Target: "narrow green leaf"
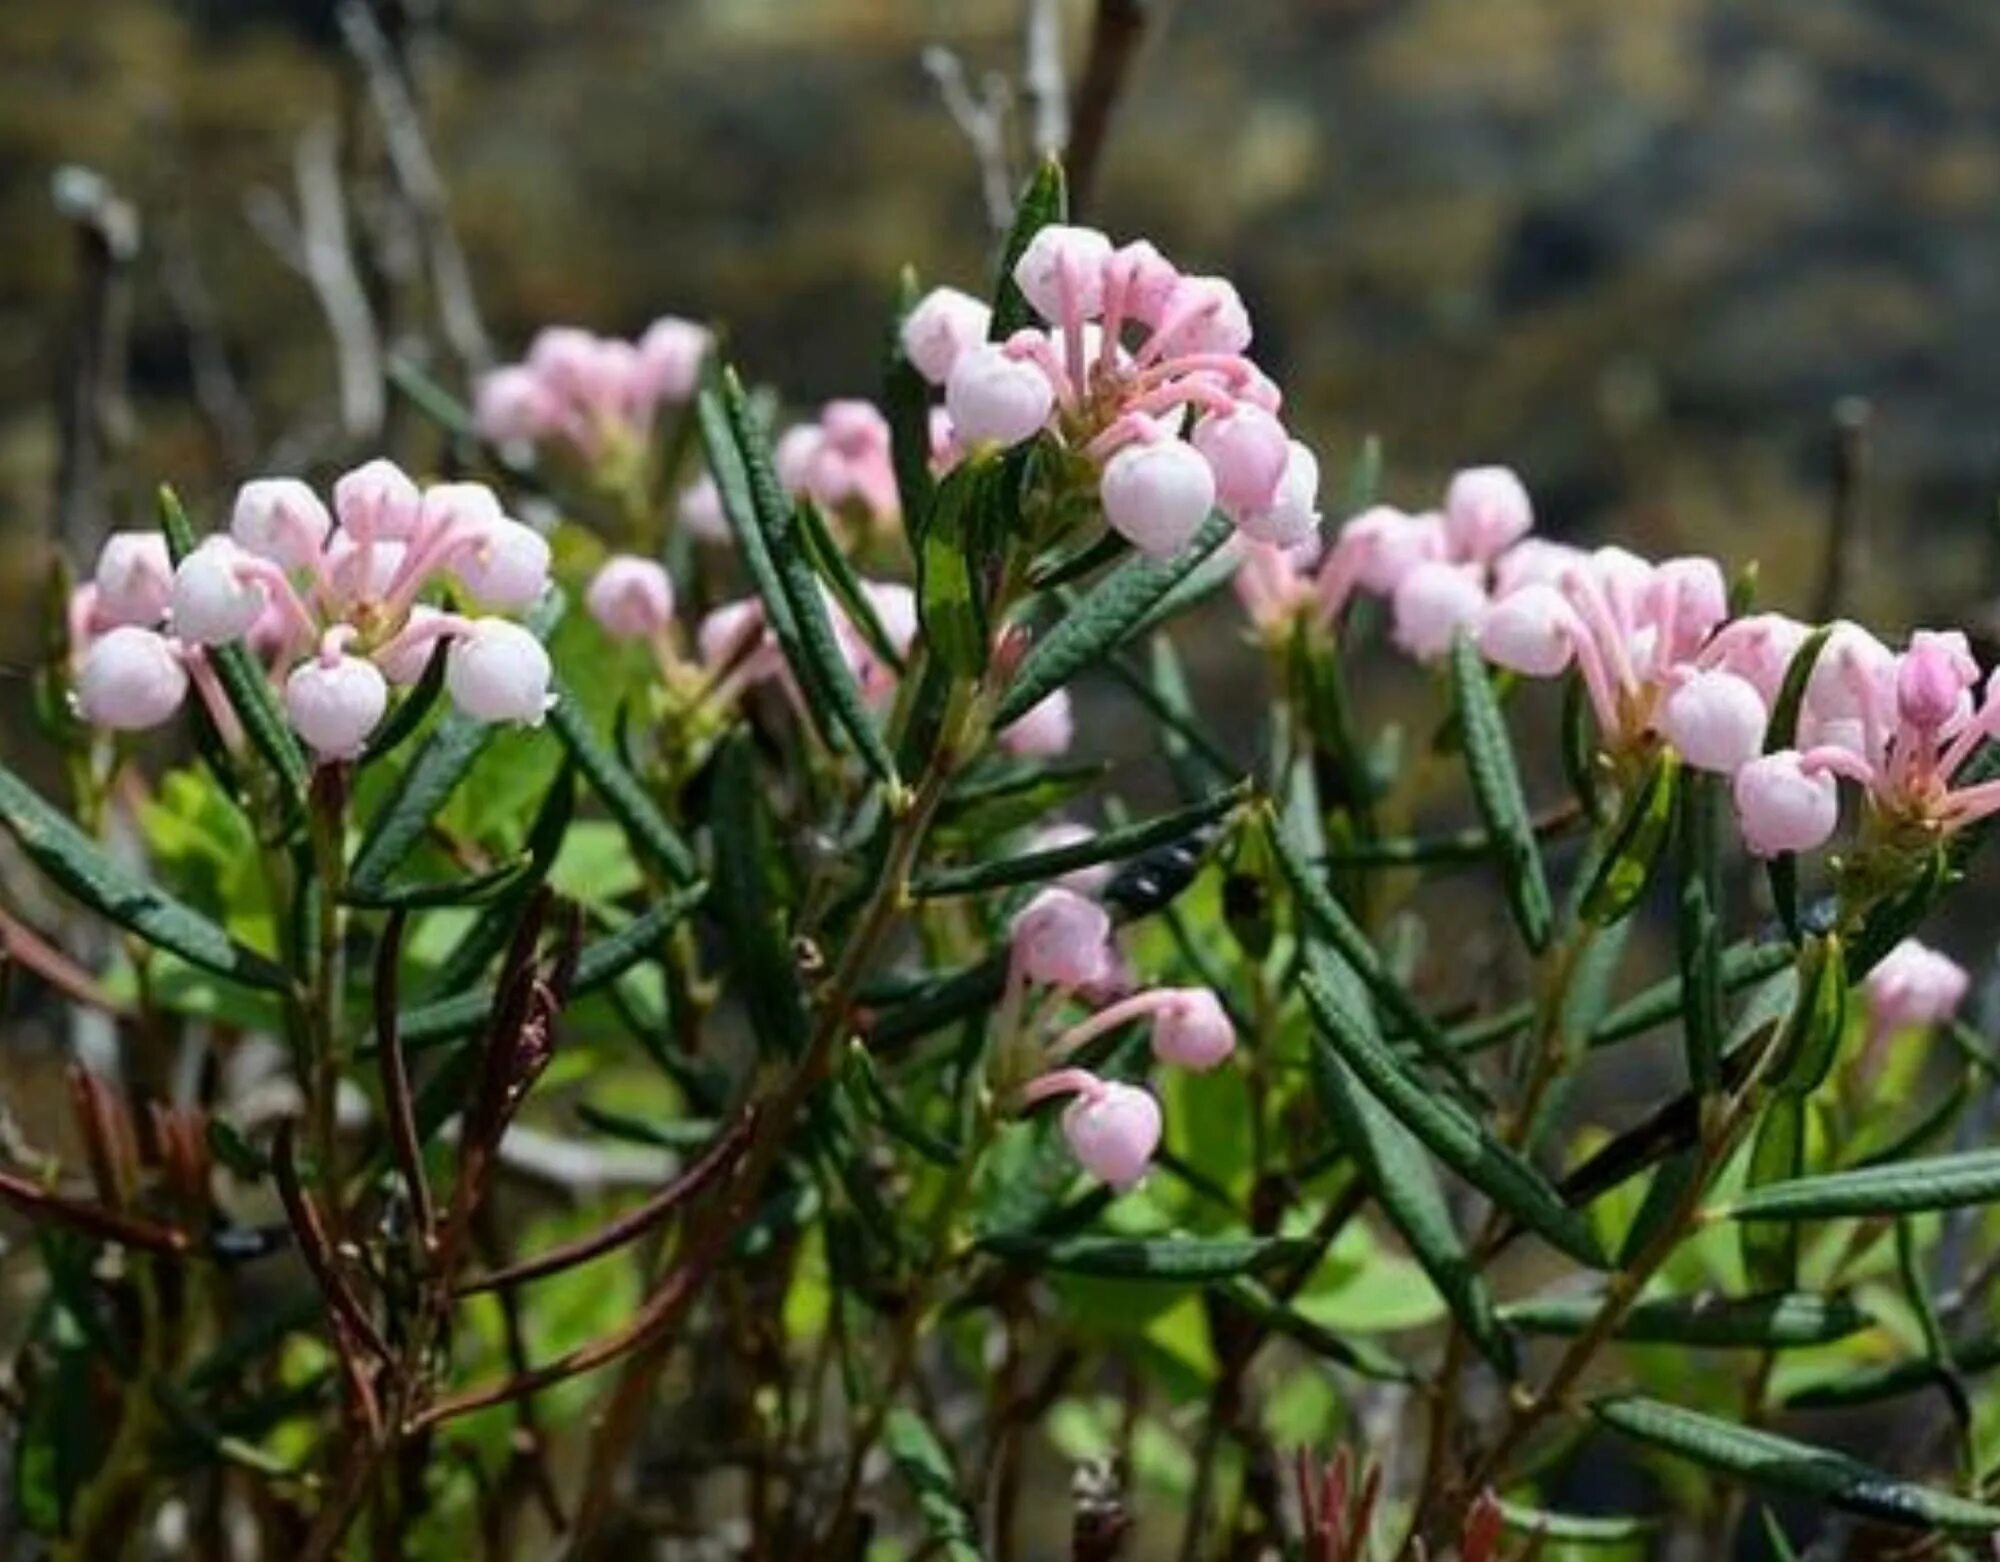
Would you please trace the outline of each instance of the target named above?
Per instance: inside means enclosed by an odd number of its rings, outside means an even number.
[[[1051,1237],[1037,1234],[997,1233],[980,1239],[979,1249],[1004,1260],[1041,1272],[1188,1285],[1218,1281],[1295,1263],[1312,1252],[1312,1245],[1303,1239],[1283,1237],[1179,1237],[1145,1238],[1093,1235]]]
[[[1208,518],[1184,552],[1171,559],[1131,558],[1105,575],[1035,644],[1003,697],[994,721],[1001,729],[1089,667],[1111,655],[1142,626],[1153,608],[1233,534],[1232,525],[1218,512]]]
[[[367,909],[388,910],[480,905],[491,901],[518,882],[528,868],[526,860],[515,860],[454,880],[440,882],[387,885],[361,890],[349,889],[342,897],[346,904]]]
[[[922,296],[915,270],[903,268],[884,350],[882,407],[891,433],[891,455],[905,531],[913,550],[920,549],[935,489],[931,468],[930,387],[903,351],[902,330],[905,319]]]
[[[1795,1179],[1747,1190],[1717,1214],[1739,1220],[1803,1220],[1896,1215],[1977,1205],[2000,1200],[2000,1150],[1980,1150]]]
[[[1698,1157],[1693,1149],[1663,1152],[1656,1157],[1659,1163],[1642,1201],[1620,1245],[1617,1260],[1622,1269],[1634,1265],[1674,1218],[1688,1197],[1698,1168]]]
[[[1731,1298],[1710,1293],[1643,1300],[1630,1309],[1613,1336],[1630,1343],[1687,1345],[1706,1348],[1787,1349],[1832,1343],[1873,1327],[1875,1320],[1847,1297],[1794,1292]],[[1517,1301],[1499,1309],[1503,1322],[1529,1333],[1571,1337],[1584,1333],[1600,1312],[1604,1299],[1591,1294]]]
[[[584,778],[625,832],[635,848],[678,885],[692,882],[700,872],[687,843],[659,809],[645,787],[594,729],[580,701],[558,682],[557,699],[548,716],[549,724]]]
[[[1721,959],[1722,949],[1720,857],[1723,777],[1690,770],[1684,775],[1679,800],[1679,846],[1678,957],[1684,997],[1682,1020],[1688,1078],[1697,1095],[1711,1094],[1718,1084],[1725,1023]]]
[[[1499,1505],[1503,1524],[1511,1533],[1554,1542],[1566,1546],[1626,1546],[1643,1538],[1658,1527],[1657,1521],[1643,1517],[1610,1515],[1576,1515],[1535,1508],[1501,1499]]]
[[[1310,1354],[1375,1381],[1408,1383],[1416,1380],[1416,1372],[1388,1353],[1362,1340],[1347,1340],[1273,1296],[1269,1290],[1252,1279],[1238,1278],[1216,1287],[1220,1294],[1262,1328],[1291,1340]]]
[[[1978,1489],[1979,1472],[1974,1441],[1974,1412],[1965,1382],[1960,1374],[1923,1269],[1923,1257],[1913,1217],[1904,1216],[1895,1222],[1895,1247],[1898,1271],[1906,1298],[1917,1319],[1924,1344],[1925,1359],[1956,1423],[1959,1444],[1965,1459],[1964,1474],[1968,1489]]]
[[[1937,1385],[1936,1364],[1927,1357],[1859,1367],[1833,1379],[1799,1389],[1785,1398],[1787,1409],[1846,1408],[1869,1404]],[[1953,1344],[1950,1353],[1959,1373],[1968,1375],[2000,1368],[2000,1334],[1991,1334]]]
[[[237,943],[215,922],[123,866],[10,770],[0,765],[0,822],[40,870],[84,905],[151,944],[167,949],[209,972],[251,987],[281,992],[290,984],[286,973],[266,957]]]
[[[1499,1208],[1570,1257],[1592,1268],[1605,1268],[1605,1260],[1586,1220],[1565,1205],[1559,1193],[1532,1165],[1490,1133],[1471,1113],[1408,1073],[1388,1047],[1354,1019],[1346,1005],[1312,972],[1301,981],[1310,1011],[1322,1035],[1365,1086],[1430,1151],[1489,1198]]]
[[[732,955],[732,968],[758,1040],[770,1057],[796,1057],[804,1052],[808,1034],[807,1006],[782,907],[774,893],[773,878],[781,868],[763,788],[755,772],[750,739],[739,731],[722,745],[716,768],[712,825],[715,844],[715,909]]]
[[[1514,1377],[1518,1367],[1511,1339],[1499,1323],[1492,1296],[1458,1231],[1431,1161],[1415,1137],[1370,1091],[1362,1087],[1340,1052],[1321,1034],[1310,1056],[1311,1073],[1320,1105],[1371,1192],[1474,1345],[1505,1377]],[[1366,1029],[1365,993],[1356,993],[1357,980],[1325,950],[1314,946],[1307,955],[1329,1001],[1340,1006],[1350,1028]]]
[[[1768,1507],[1760,1509],[1761,1525],[1775,1562],[1798,1562],[1797,1552],[1792,1546],[1780,1522],[1772,1511]]]
[[[1679,778],[1678,758],[1671,749],[1664,750],[1627,800],[1582,903],[1582,916],[1603,926],[1615,922],[1629,914],[1646,892],[1670,835]]]
[[[1108,862],[1121,862],[1160,847],[1206,833],[1207,827],[1239,807],[1250,795],[1247,781],[1220,791],[1193,805],[1143,822],[1105,830],[1077,843],[1002,860],[934,870],[918,877],[912,891],[925,898],[958,895],[1016,885],[1042,883],[1076,869]]]
[[[2000,1509],[1898,1479],[1841,1454],[1768,1431],[1746,1427],[1636,1394],[1599,1399],[1591,1408],[1600,1421],[1627,1436],[1731,1477],[1793,1493],[1887,1523],[1985,1535],[2000,1527]]]
[[[1590,1045],[1594,1048],[1608,1046],[1640,1034],[1677,1016],[1681,1010],[1683,988],[1680,976],[1666,979],[1640,992],[1608,1013],[1591,1032]],[[1796,953],[1783,942],[1764,944],[1743,942],[1724,950],[1720,957],[1720,979],[1724,991],[1732,994],[1793,965]]]
[[[1350,469],[1344,493],[1344,504],[1347,514],[1357,514],[1377,503],[1380,495],[1384,461],[1383,443],[1378,433],[1369,433],[1364,438]]]
[[[915,1496],[922,1521],[938,1553],[951,1562],[980,1562],[976,1526],[969,1507],[958,1490],[952,1465],[937,1437],[920,1417],[905,1408],[892,1409],[884,1425],[884,1444],[891,1459]]]
[[[795,533],[814,570],[834,596],[850,624],[883,663],[900,676],[906,671],[904,650],[892,641],[857,572],[827,525],[824,515],[815,503],[801,499],[794,508]]]
[[[1560,725],[1559,751],[1566,778],[1586,817],[1596,822],[1602,816],[1603,800],[1600,791],[1599,759],[1597,741],[1592,725],[1592,708],[1581,672],[1573,669],[1565,680]]]
[[[1806,638],[1788,664],[1766,730],[1762,752],[1770,755],[1796,746],[1798,722],[1811,675],[1831,635],[1834,625],[1820,625]],[[1767,872],[1776,911],[1794,944],[1800,940],[1801,932],[1797,901],[1797,854],[1780,853],[1767,860]]]
[[[1774,1097],[1758,1124],[1745,1177],[1745,1188],[1754,1189],[1794,1180],[1804,1173],[1805,1125],[1805,1101],[1800,1095]],[[1797,1283],[1800,1241],[1799,1226],[1789,1223],[1750,1221],[1739,1226],[1739,1246],[1746,1276],[1755,1288],[1786,1291]]]
[[[1063,808],[1105,778],[1108,767],[1102,764],[995,759],[975,767],[951,787],[938,810],[937,829],[941,836],[981,843],[1057,816]]]
[[[364,752],[356,763],[357,769],[371,765],[393,752],[415,732],[443,694],[450,648],[448,639],[440,639],[436,644],[417,683],[403,696],[370,738]]]
[[[929,1129],[894,1096],[880,1076],[867,1049],[857,1041],[849,1048],[846,1063],[846,1074],[854,1093],[874,1120],[889,1133],[927,1160],[944,1167],[956,1166],[962,1153],[960,1148]]]
[[[1804,1097],[1815,1091],[1832,1069],[1846,1030],[1848,985],[1843,947],[1837,937],[1830,935],[1808,940],[1800,951],[1798,992],[1781,1034],[1772,1071],[1772,1087],[1782,1095]]]
[[[989,1011],[1003,993],[1007,963],[1004,952],[930,980],[863,1019],[864,1032],[872,1048],[883,1049],[905,1044],[967,1017]]]
[[[961,678],[975,678],[984,671],[989,652],[986,594],[980,563],[980,511],[1000,501],[996,493],[1007,484],[1010,468],[1004,454],[987,451],[956,467],[939,485],[917,555],[919,617],[924,640],[944,668]]]
[[[1037,323],[1039,319],[1013,279],[1014,267],[1040,228],[1067,221],[1068,195],[1065,176],[1060,162],[1051,156],[1043,160],[1018,200],[1011,228],[1000,254],[994,288],[990,340],[1003,343],[1018,330]]]
[[[1539,954],[1547,946],[1553,922],[1553,906],[1509,734],[1484,664],[1469,636],[1456,635],[1451,654],[1451,678],[1467,767],[1475,801],[1491,836],[1495,857],[1515,918],[1530,951]]]

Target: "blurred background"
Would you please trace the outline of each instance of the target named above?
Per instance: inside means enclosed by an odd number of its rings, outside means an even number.
[[[1124,5],[1137,19],[1091,206],[1096,221],[1240,282],[1294,419],[1339,471],[1366,431],[1384,438],[1390,498],[1420,505],[1454,464],[1498,458],[1523,469],[1552,531],[1762,559],[1773,604],[1811,606],[1828,502],[1830,425],[1842,397],[1869,404],[1863,521],[1846,605],[1892,628],[1920,616],[1968,618],[1991,584],[2000,430],[2000,104],[1990,90],[2000,11],[1982,0],[1781,0],[1751,8],[1716,0],[1323,0],[1207,5]],[[899,266],[983,289],[991,234],[975,150],[941,104],[938,70],[955,66],[981,108],[1005,85],[1008,165],[1026,169],[1033,113],[1019,0],[402,0],[344,11],[329,0],[13,0],[0,11],[0,563],[10,609],[42,579],[41,537],[65,536],[79,558],[162,479],[211,504],[251,471],[321,467],[422,434],[407,411],[367,387],[333,318],[358,302],[375,323],[368,349],[422,360],[449,386],[551,320],[622,333],[667,310],[724,322],[749,369],[801,404],[872,389],[884,309]],[[1071,77],[1081,70],[1096,0],[1051,5]],[[0,649],[18,657],[34,616],[8,611]]]

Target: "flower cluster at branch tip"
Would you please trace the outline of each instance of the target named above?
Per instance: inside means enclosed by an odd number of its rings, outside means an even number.
[[[826,403],[816,421],[793,426],[780,437],[773,453],[778,478],[792,496],[808,499],[830,513],[868,529],[893,526],[900,521],[900,503],[891,453],[891,433],[887,421],[873,404],[859,399],[842,399]]]
[[[1205,988],[1161,988],[1133,991],[1115,946],[1108,912],[1078,889],[1056,885],[1039,891],[1017,914],[1012,925],[1007,984],[1000,1011],[1002,1035],[1014,1032],[1030,987],[1046,989],[1045,1017],[1076,996],[1092,1002],[1110,996],[1096,1012],[1057,1035],[1039,1054],[1041,1069],[1021,1088],[1021,1105],[1029,1106],[1064,1095],[1070,1099],[1061,1116],[1061,1130],[1081,1166],[1118,1190],[1135,1185],[1148,1170],[1162,1133],[1162,1113],[1154,1095],[1141,1086],[1104,1078],[1066,1061],[1091,1042],[1139,1019],[1151,1021],[1151,1049],[1158,1062],[1202,1072],[1218,1066],[1235,1050],[1235,1030],[1217,995]]]
[[[669,315],[653,322],[635,343],[607,338],[573,327],[547,327],[536,336],[523,360],[491,372],[478,383],[474,417],[481,435],[498,444],[558,444],[588,463],[615,446],[628,446],[642,440],[662,407],[686,405],[694,396],[703,362],[714,342],[707,327]]]
[[[538,532],[504,515],[492,490],[472,483],[420,487],[393,464],[379,459],[347,473],[335,483],[331,511],[307,485],[294,479],[256,479],[239,491],[228,533],[209,536],[170,570],[164,536],[147,533],[118,533],[104,544],[93,579],[72,606],[76,706],[86,721],[120,731],[158,726],[178,710],[192,681],[223,732],[234,731],[234,718],[215,683],[205,649],[244,640],[267,665],[291,724],[321,762],[358,757],[388,709],[391,687],[418,682],[442,642],[445,688],[458,708],[479,721],[539,723],[551,700],[552,668],[539,639],[503,614],[533,606],[549,587],[549,548]],[[467,616],[418,601],[419,595],[447,578],[471,600],[497,613]]]
[[[1964,1000],[1970,987],[1970,973],[1949,957],[1913,939],[1903,939],[1875,967],[1866,979],[1865,989],[1871,1041],[1877,1042],[1900,1031],[1934,1025],[1951,1018]]]
[[[1287,548],[1310,541],[1317,529],[1318,464],[1277,417],[1282,396],[1246,354],[1252,335],[1248,313],[1232,284],[1222,278],[1183,274],[1145,240],[1118,246],[1097,229],[1053,224],[1038,231],[1013,268],[1013,280],[1045,326],[1023,328],[1001,342],[988,341],[992,321],[985,305],[954,289],[935,289],[905,319],[902,340],[908,360],[930,381],[943,387],[948,424],[933,429],[933,458],[948,465],[960,452],[988,445],[1012,447],[1047,432],[1094,467],[1106,522],[1145,553],[1166,558],[1184,549],[1213,509],[1221,509],[1245,537]]]

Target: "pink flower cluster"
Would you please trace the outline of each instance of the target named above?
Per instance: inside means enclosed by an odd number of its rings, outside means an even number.
[[[779,438],[773,456],[779,479],[792,496],[809,499],[830,514],[874,526],[890,526],[900,522],[900,501],[891,454],[891,432],[886,420],[873,404],[856,398],[826,402],[816,421],[793,426]]]
[[[683,405],[691,401],[714,336],[705,326],[669,315],[653,322],[636,342],[605,338],[574,327],[548,327],[535,337],[524,360],[490,372],[477,385],[474,419],[482,436],[496,443],[559,444],[586,462],[642,439],[662,407]]]
[[[493,492],[480,484],[445,484],[423,489],[389,461],[376,460],[343,475],[334,486],[332,512],[308,486],[296,479],[262,479],[246,484],[236,499],[229,532],[207,537],[173,569],[158,533],[120,533],[106,541],[92,582],[73,605],[77,709],[91,723],[120,731],[158,726],[178,711],[192,680],[226,731],[231,724],[206,664],[204,649],[242,639],[267,662],[291,724],[321,762],[357,757],[387,712],[391,687],[417,682],[439,642],[446,643],[445,686],[456,707],[479,721],[539,723],[550,701],[551,666],[536,636],[502,615],[465,616],[418,601],[420,594],[446,578],[481,606],[506,614],[538,602],[549,585],[549,548],[537,532],[504,515]]]
[[[1871,971],[1865,984],[1871,1042],[1877,1043],[1898,1032],[1934,1025],[1950,1018],[1964,1001],[1970,986],[1970,974],[1953,959],[1913,939],[1905,939],[1894,947]]]
[[[1070,1099],[1061,1116],[1061,1130],[1079,1162],[1089,1173],[1121,1191],[1136,1184],[1148,1170],[1162,1134],[1162,1114],[1155,1096],[1146,1088],[1100,1077],[1065,1061],[1088,1043],[1136,1020],[1150,1019],[1152,1052],[1160,1063],[1204,1072],[1223,1063],[1235,1049],[1235,1031],[1216,994],[1205,988],[1160,988],[1134,992],[1112,940],[1111,922],[1103,907],[1074,889],[1058,886],[1042,889],[1017,915],[1012,925],[1009,973],[1001,1007],[1003,1035],[1013,1031],[1031,986],[1047,991],[1046,1014],[1075,996],[1104,1006],[1057,1036],[1042,1055],[1048,1065],[1025,1085],[1020,1098],[1025,1107],[1063,1095]]]
[[[987,306],[954,289],[937,289],[906,317],[902,340],[909,361],[931,382],[942,386],[949,424],[934,431],[933,448],[948,462],[958,450],[1017,445],[1046,433],[1094,465],[1106,523],[1149,555],[1166,557],[1182,551],[1213,509],[1223,510],[1245,536],[1273,546],[1296,547],[1316,534],[1319,473],[1316,459],[1279,421],[1280,392],[1245,354],[1253,337],[1248,313],[1234,286],[1220,277],[1183,274],[1145,240],[1118,246],[1096,229],[1054,224],[1036,234],[1013,269],[1013,280],[1045,324],[992,343]]]

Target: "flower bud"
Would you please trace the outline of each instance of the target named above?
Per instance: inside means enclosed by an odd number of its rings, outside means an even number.
[[[1079,1163],[1089,1173],[1120,1192],[1135,1185],[1145,1176],[1162,1135],[1162,1116],[1157,1102],[1147,1090],[1115,1081],[1099,1081],[1097,1089],[1079,1093],[1062,1112],[1061,1131]]]
[[[508,365],[482,377],[476,388],[473,420],[480,435],[494,444],[531,443],[547,438],[560,426],[560,410],[555,398],[534,371],[522,365]]]
[[[765,634],[764,615],[761,602],[754,598],[744,598],[719,606],[704,616],[696,632],[697,652],[703,665],[713,671],[745,654]]]
[[[998,741],[1008,752],[1021,757],[1055,757],[1067,752],[1073,740],[1074,724],[1070,697],[1066,689],[1057,689],[1032,706],[998,734]]]
[[[663,316],[650,324],[637,343],[639,366],[635,388],[644,407],[649,410],[660,405],[681,405],[693,400],[702,365],[713,345],[713,333],[706,327],[678,316]]]
[[[189,678],[172,644],[152,629],[119,624],[92,642],[81,660],[74,692],[78,714],[90,724],[115,730],[139,730],[159,725],[175,714],[186,694]]]
[[[92,580],[96,586],[95,613],[100,622],[113,625],[156,626],[166,615],[172,598],[173,567],[163,533],[119,530],[107,538],[99,554]]]
[[[778,439],[772,451],[773,467],[781,485],[790,495],[802,495],[810,492],[813,470],[824,443],[824,435],[817,424],[798,424],[785,431]]]
[[[551,556],[548,543],[539,533],[518,521],[503,516],[488,522],[469,545],[454,556],[453,571],[472,596],[490,606],[506,609],[527,608],[542,598],[548,587]]]
[[[1224,278],[1210,276],[1184,275],[1177,280],[1163,309],[1158,330],[1163,350],[1175,354],[1241,354],[1249,347],[1253,335],[1248,313],[1235,287]]]
[[[1497,600],[1485,615],[1479,633],[1480,652],[1495,665],[1533,678],[1555,677],[1568,667],[1574,653],[1576,628],[1574,609],[1552,585],[1532,582]]]
[[[1879,732],[1893,726],[1897,717],[1897,658],[1877,637],[1857,624],[1841,620],[1834,627],[1809,677],[1802,711],[1801,732],[1813,742],[1846,747],[1873,761],[1881,756],[1866,754],[1866,737],[1871,728]]]
[[[957,289],[942,287],[931,290],[909,312],[902,325],[901,342],[905,355],[921,375],[932,384],[944,385],[961,353],[987,340],[992,314],[987,304]]]
[[[1839,805],[1837,783],[1830,773],[1806,770],[1798,753],[1788,750],[1752,759],[1737,772],[1732,792],[1747,847],[1755,855],[1768,858],[1782,853],[1812,850],[1827,841],[1838,824]]]
[[[393,541],[372,541],[365,544],[358,543],[343,532],[335,535],[327,550],[328,572],[340,600],[348,604],[380,600],[389,593],[407,553],[406,544]]]
[[[1693,672],[1670,691],[1661,707],[1660,730],[1692,768],[1730,776],[1759,755],[1769,719],[1763,700],[1747,681],[1724,670],[1705,670]]]
[[[1896,687],[1898,712],[1902,722],[1926,732],[1936,732],[1968,709],[1970,692],[1978,681],[1978,667],[1971,655],[1965,636],[1959,632],[1919,631],[1912,635],[1908,650],[1897,660]]]
[[[719,492],[711,477],[705,475],[681,492],[678,508],[679,520],[697,540],[709,543],[729,543],[732,535]]]
[[[1189,445],[1175,438],[1131,444],[1116,452],[1105,465],[1100,480],[1100,498],[1107,523],[1147,555],[1157,558],[1170,558],[1186,547],[1214,507],[1217,486],[1209,463]]]
[[[422,495],[416,483],[396,464],[380,457],[342,475],[333,488],[334,511],[344,532],[356,540],[408,541],[417,531],[422,508]]]
[[[1009,355],[1002,347],[987,342],[962,352],[946,381],[946,405],[960,440],[968,447],[990,442],[1010,447],[1030,439],[1045,426],[1054,407],[1054,391],[1045,373],[1033,363]]]
[[[1270,505],[1263,510],[1243,513],[1237,517],[1240,531],[1253,540],[1281,548],[1295,548],[1314,539],[1320,519],[1317,504],[1320,474],[1318,461],[1310,449],[1298,440],[1289,441],[1287,461]]]
[[[325,506],[304,482],[288,478],[252,480],[240,488],[231,517],[230,534],[248,552],[273,560],[288,569],[305,566],[323,547],[334,524]]]
[[[541,329],[531,342],[524,362],[550,392],[559,397],[581,400],[586,399],[586,389],[595,374],[599,340],[593,333],[575,327],[554,326]]]
[[[1493,587],[1496,598],[1504,598],[1526,585],[1538,583],[1554,586],[1588,557],[1583,551],[1572,546],[1529,536],[1505,550],[1493,563]]]
[[[1034,983],[1070,989],[1088,984],[1104,975],[1110,963],[1109,943],[1111,927],[1108,914],[1100,905],[1069,890],[1055,887],[1042,889],[1015,915],[1010,934],[1013,955],[1022,973]]]
[[[1154,1053],[1161,1062],[1199,1071],[1207,1071],[1229,1058],[1236,1045],[1234,1028],[1216,994],[1208,988],[1174,989],[1167,1002],[1155,1012],[1151,1040]]]
[[[284,704],[292,726],[321,760],[336,761],[357,758],[386,711],[389,689],[382,673],[371,661],[339,654],[330,661],[318,655],[301,662],[290,674],[284,688]]]
[[[1393,639],[1399,648],[1419,661],[1430,662],[1444,657],[1460,630],[1477,636],[1488,604],[1476,567],[1426,561],[1412,569],[1397,588],[1393,600]]]
[[[1217,501],[1230,516],[1240,518],[1272,507],[1290,456],[1291,445],[1282,424],[1272,415],[1254,406],[1241,403],[1227,413],[1205,415],[1194,427],[1191,441],[1214,472]]]
[[[1897,944],[1873,969],[1864,983],[1872,1033],[1878,1036],[1938,1023],[1951,1017],[1965,998],[1970,985],[1970,975],[1956,961],[1908,937]]]
[[[245,636],[266,606],[266,589],[260,581],[244,578],[245,560],[237,544],[227,537],[213,536],[206,539],[183,559],[172,578],[171,615],[174,633],[185,641],[216,646]]]
[[[504,618],[475,619],[466,633],[453,641],[446,659],[446,688],[456,706],[479,721],[539,725],[553,701],[550,689],[553,673],[547,650],[531,632]]]
[[[1444,523],[1453,558],[1488,564],[1532,530],[1533,514],[1530,497],[1515,471],[1498,465],[1464,469],[1455,475],[1448,486],[1444,505]]]
[[[1776,704],[1788,667],[1810,632],[1805,624],[1779,613],[1762,613],[1737,619],[1721,627],[1702,657],[1748,681],[1769,704]]]
[[[1065,224],[1048,224],[1037,231],[1015,264],[1012,277],[1032,307],[1047,321],[1056,324],[1095,318],[1104,310],[1103,272],[1113,253],[1110,241],[1100,230]]]
[[[1668,559],[1657,565],[1645,590],[1644,604],[1657,625],[1673,627],[1672,643],[1660,646],[1659,654],[1665,661],[1680,661],[1692,655],[1728,615],[1727,587],[1719,564],[1705,556]]]
[[[675,602],[673,584],[666,570],[655,561],[630,555],[616,555],[604,562],[585,592],[588,612],[611,638],[624,640],[649,639],[664,631],[673,621]]]
[[[1126,316],[1149,327],[1158,324],[1180,279],[1180,272],[1147,240],[1135,240],[1120,246],[1113,254],[1107,268],[1107,280],[1115,279],[1123,288],[1123,311]]]
[[[1336,546],[1355,560],[1355,579],[1363,590],[1378,596],[1393,596],[1405,577],[1421,563],[1444,560],[1447,546],[1442,518],[1432,513],[1413,515],[1387,505],[1372,507],[1344,524]]]
[[[1240,562],[1231,579],[1232,589],[1252,624],[1260,630],[1276,630],[1313,604],[1314,596],[1312,584],[1293,551],[1258,543],[1240,534],[1234,545]]]
[[[919,626],[918,608],[914,591],[903,583],[863,580],[861,588],[891,646],[902,656],[907,656],[915,640]]]

